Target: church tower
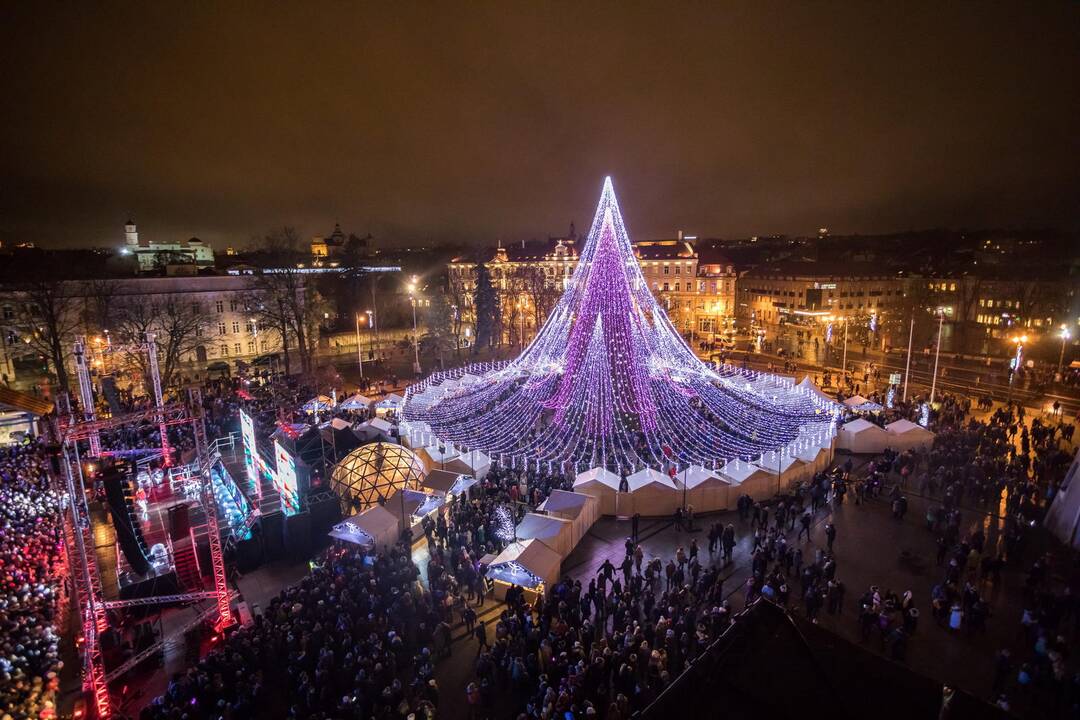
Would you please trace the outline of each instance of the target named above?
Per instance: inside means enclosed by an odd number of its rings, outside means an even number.
[[[129,219],[125,225],[125,242],[127,247],[138,247],[138,234],[136,225],[134,221]]]

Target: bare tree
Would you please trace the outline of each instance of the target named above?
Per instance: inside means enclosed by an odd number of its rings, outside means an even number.
[[[532,265],[526,265],[515,269],[512,283],[517,291],[528,299],[531,307],[535,327],[540,328],[560,297],[560,293],[554,281],[550,281],[543,268]]]
[[[46,279],[31,280],[23,286],[26,299],[23,311],[22,324],[29,329],[30,346],[46,357],[59,386],[64,391],[70,390],[69,376],[65,364],[70,348],[82,325],[82,284],[77,282]]]
[[[295,337],[303,373],[311,372],[314,364],[313,359],[318,339],[317,323],[313,326],[307,295],[307,290],[300,266],[309,255],[304,252],[299,236],[294,228],[286,226],[265,235],[258,252],[262,272],[257,275],[252,288],[258,294],[262,307],[274,315],[273,323],[282,335],[283,344],[287,349],[287,338],[290,333]],[[286,361],[286,373],[290,369]]]

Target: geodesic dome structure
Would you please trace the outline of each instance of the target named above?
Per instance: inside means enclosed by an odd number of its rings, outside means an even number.
[[[425,474],[423,462],[409,449],[394,443],[374,443],[359,447],[347,455],[334,468],[331,474],[331,486],[337,494],[345,512],[362,512],[402,488],[418,489]]]

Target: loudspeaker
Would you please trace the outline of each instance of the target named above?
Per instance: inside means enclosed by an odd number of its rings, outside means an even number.
[[[285,530],[284,534],[286,555],[291,561],[299,561],[307,559],[311,556],[311,515],[307,512],[302,512],[295,515],[286,517],[284,526]]]
[[[168,508],[169,530],[170,538],[175,541],[185,538],[189,536],[191,526],[189,508],[188,504],[179,504]]]
[[[235,561],[237,567],[241,573],[247,573],[259,567],[262,561],[259,539],[253,534],[252,538],[238,542],[236,546],[235,555]]]
[[[285,558],[284,515],[278,512],[262,516],[256,526],[261,536],[266,560],[272,562]]]
[[[103,469],[101,475],[107,502],[113,518],[117,541],[132,570],[140,575],[145,575],[150,568],[145,542],[140,527],[135,519],[130,480],[126,463],[125,465],[113,465]]]
[[[311,539],[312,547],[317,550],[327,545],[330,539],[328,534],[334,525],[339,522],[341,518],[340,503],[335,495],[308,507],[311,518]]]

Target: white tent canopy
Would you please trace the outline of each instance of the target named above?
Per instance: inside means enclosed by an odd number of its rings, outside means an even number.
[[[476,478],[467,474],[435,469],[428,473],[420,485],[425,492],[436,493],[445,496],[460,496],[479,481]]]
[[[328,410],[332,407],[332,400],[329,396],[323,395],[319,395],[305,403],[302,407],[302,411],[309,413],[321,412]]]
[[[875,454],[883,452],[889,444],[889,437],[884,429],[864,419],[860,418],[841,426],[837,439],[837,449],[844,449],[856,454]]]
[[[491,462],[490,457],[483,452],[478,450],[470,450],[459,455],[458,460],[467,467],[466,473],[472,475],[478,479],[483,479],[490,468]]]
[[[537,510],[547,513],[552,516],[563,518],[572,522],[572,540],[575,547],[582,539],[600,515],[599,502],[596,497],[587,494],[556,489],[552,491],[546,500],[538,506]]]
[[[530,539],[537,539],[559,554],[560,558],[566,558],[574,547],[571,521],[549,515],[543,515],[535,513],[527,513],[518,525],[515,532],[517,538],[521,540]]]
[[[511,543],[493,560],[487,571],[487,576],[496,582],[496,598],[505,600],[505,593],[511,583],[536,592],[545,592],[558,580],[561,563],[561,557],[539,540],[529,539]]]
[[[340,403],[339,408],[346,410],[359,410],[366,409],[375,402],[374,400],[358,393]]]
[[[885,428],[888,438],[889,447],[899,451],[903,451],[915,448],[926,449],[931,447],[935,437],[934,433],[923,427],[906,419],[901,419],[891,423],[887,424]]]
[[[366,510],[350,517],[334,526],[329,534],[333,538],[375,549],[382,549],[393,545],[399,537],[400,527],[398,517],[380,505],[374,505]]]
[[[1062,542],[1076,549],[1080,549],[1080,450],[1076,456],[1051,504],[1045,519],[1045,524],[1049,531]]]

